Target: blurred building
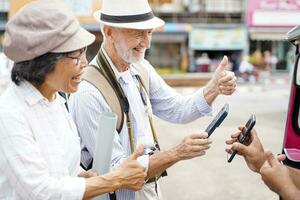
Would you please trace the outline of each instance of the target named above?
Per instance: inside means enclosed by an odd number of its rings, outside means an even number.
[[[250,53],[256,52],[260,52],[266,54],[271,53],[274,61],[272,65],[272,70],[288,70],[291,68],[290,63],[291,56],[287,56],[293,53],[294,50],[291,44],[285,41],[285,34],[295,25],[299,24],[300,20],[300,0],[247,0],[247,25],[249,28]]]
[[[224,54],[228,55],[231,59],[235,57],[248,49],[247,38],[247,30],[245,24],[244,6],[244,1],[238,0],[151,0],[151,4],[157,15],[166,21],[166,25],[163,30],[153,36],[153,46],[149,52],[149,60],[158,67],[163,68],[169,68],[182,71],[198,71],[202,68],[198,66],[196,61],[203,53],[207,53],[212,62],[209,70],[214,70],[217,64],[222,58]]]
[[[197,66],[196,60],[206,53],[211,61],[207,71],[213,71],[223,56],[227,55],[231,62],[232,69],[236,70],[243,55],[259,51],[263,54],[264,51],[269,51],[278,61],[273,66],[273,70],[284,69],[288,68],[285,54],[291,51],[291,46],[286,42],[284,42],[284,36],[286,32],[300,21],[300,0],[191,0],[148,0],[156,15],[166,21],[166,25],[153,34],[151,49],[147,51],[146,56],[157,70],[162,73],[167,72],[187,72],[201,71],[201,67]],[[88,59],[90,59],[96,54],[103,37],[100,32],[100,25],[92,18],[92,13],[101,7],[101,0],[64,0],[72,9],[78,17],[83,27],[96,35],[97,41],[88,49]],[[3,37],[4,25],[8,17],[12,15],[22,6],[31,0],[0,0],[0,51],[1,49],[1,42]]]

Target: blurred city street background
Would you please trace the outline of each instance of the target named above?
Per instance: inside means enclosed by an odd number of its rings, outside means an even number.
[[[227,163],[225,148],[225,141],[233,133],[237,131],[237,126],[245,123],[251,114],[255,114],[257,119],[255,128],[265,147],[276,153],[281,153],[290,88],[290,74],[294,61],[294,54],[295,48],[285,40],[285,34],[294,26],[300,23],[300,0],[148,0],[155,15],[165,20],[166,25],[153,32],[151,48],[146,52],[146,57],[164,79],[180,93],[187,95],[192,93],[205,84],[211,77],[223,56],[227,55],[229,59],[229,70],[234,71],[239,80],[237,90],[232,97],[220,96],[213,105],[215,114],[227,102],[230,106],[229,114],[222,125],[212,135],[213,144],[205,156],[177,164],[168,170],[169,176],[160,180],[165,199],[174,200],[230,200],[234,199],[249,200],[271,200],[279,198],[262,183],[259,175],[252,173],[241,158],[236,157],[231,164]],[[90,61],[98,51],[102,38],[99,25],[92,16],[93,12],[101,8],[101,0],[64,0],[76,14],[82,26],[96,35],[96,42],[88,48],[87,57]],[[205,117],[191,123],[182,125],[171,124],[156,118],[156,123],[162,148],[167,148],[179,142],[186,134],[203,132],[213,117]],[[5,27],[6,22],[19,9],[31,0],[0,0],[0,94],[9,84],[10,69],[13,63],[7,59],[2,52]]]

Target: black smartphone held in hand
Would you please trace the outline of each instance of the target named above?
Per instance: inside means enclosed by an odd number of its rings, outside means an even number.
[[[219,127],[219,126],[224,120],[228,114],[229,110],[229,105],[227,104],[225,104],[219,112],[214,118],[213,120],[206,129],[205,132],[208,133],[208,137],[212,134],[217,127]]]
[[[240,136],[238,140],[238,142],[243,144],[247,139],[248,141],[249,135],[256,122],[256,118],[254,114],[252,114],[248,120],[245,126],[245,131],[243,131],[243,132]],[[237,153],[237,152],[235,149],[228,160],[229,164],[231,162]]]

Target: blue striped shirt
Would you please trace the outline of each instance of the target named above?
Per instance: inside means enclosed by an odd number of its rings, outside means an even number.
[[[155,116],[167,121],[175,123],[187,123],[205,115],[211,114],[211,108],[207,103],[203,95],[203,90],[200,89],[192,95],[188,96],[183,96],[177,93],[163,81],[161,77],[156,72],[154,68],[145,60],[141,62],[147,70],[149,75],[149,96],[150,108]],[[88,166],[92,159],[95,146],[95,135],[98,128],[98,124],[99,114],[104,111],[111,111],[102,94],[93,86],[87,82],[84,81],[80,84],[78,92],[70,96],[69,103],[69,108],[72,116],[77,126],[81,140],[82,156],[81,160],[84,165]],[[135,147],[142,143],[147,147],[153,146],[153,140],[151,131],[144,105],[140,96],[137,86],[138,81],[135,76],[139,73],[131,66],[126,72],[118,72],[116,68],[111,61],[103,48],[104,53],[113,69],[117,79],[129,101],[130,105],[129,113],[131,118],[134,135]],[[117,166],[131,153],[127,126],[125,122],[120,133],[115,132],[115,140],[112,158],[112,167]],[[131,200],[135,199],[134,192],[127,190],[120,190],[116,192],[118,200]],[[139,162],[148,169],[149,159],[149,155],[143,155],[138,158]],[[95,59],[90,64],[97,65]]]

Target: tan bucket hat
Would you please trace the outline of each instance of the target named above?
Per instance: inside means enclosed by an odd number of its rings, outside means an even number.
[[[149,5],[147,0],[102,0],[102,9],[95,12],[94,15],[95,19],[102,24],[120,28],[141,29],[143,30],[148,29],[152,29],[160,27],[164,25],[164,21],[159,18],[155,17]]]
[[[7,22],[3,46],[4,48],[4,52],[8,58],[16,62],[30,60],[49,52],[53,52],[60,53],[69,52],[80,49],[89,45],[94,42],[95,36],[82,28],[72,12],[60,0],[38,0],[27,4]]]

